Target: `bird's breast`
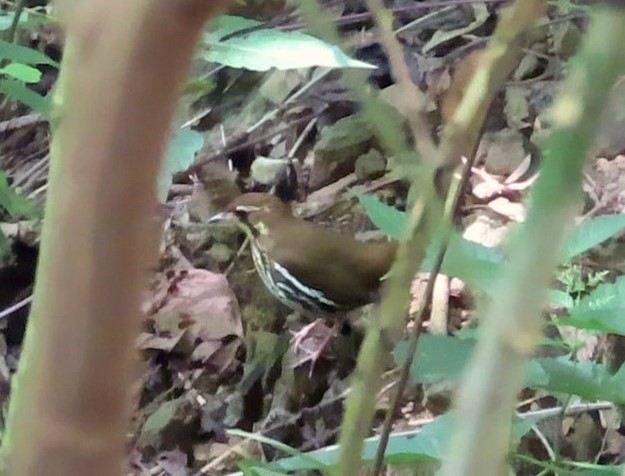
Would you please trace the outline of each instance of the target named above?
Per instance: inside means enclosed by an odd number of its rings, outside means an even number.
[[[251,247],[255,267],[265,287],[279,300],[288,307],[299,312],[337,312],[343,307],[331,299],[321,290],[307,284],[296,277],[285,267],[268,257],[267,253],[258,248],[254,243]]]

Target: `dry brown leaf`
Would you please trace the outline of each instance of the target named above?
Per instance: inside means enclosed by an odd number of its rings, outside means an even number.
[[[512,221],[519,222],[524,222],[526,213],[525,206],[521,203],[513,202],[504,197],[499,197],[488,203],[488,207],[494,211],[504,216]]]
[[[222,346],[221,340],[228,336],[243,337],[243,330],[238,303],[225,275],[191,267],[185,260],[178,260],[174,265],[158,273],[154,278],[150,293],[144,304],[144,309],[153,323],[155,335],[151,337],[143,336],[139,343],[139,348],[179,352],[191,355],[204,362]]]

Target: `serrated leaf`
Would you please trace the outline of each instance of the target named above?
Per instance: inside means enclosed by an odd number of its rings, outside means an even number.
[[[609,283],[601,284],[589,294],[580,300],[579,304],[571,309],[569,316],[557,320],[558,324],[571,326],[583,329],[611,333],[625,336],[625,277],[621,276],[613,283]]]
[[[240,17],[222,16],[217,23],[217,28],[204,35],[203,43],[209,48],[200,54],[204,60],[236,68],[242,68],[258,71],[265,71],[271,68],[284,69],[294,69],[318,66],[337,68],[358,68],[375,69],[375,66],[349,57],[338,48],[310,35],[298,32],[286,32],[274,29],[258,29],[223,39],[224,37],[242,29],[249,28],[258,24]]]
[[[455,380],[459,378],[475,347],[475,341],[467,338],[462,339],[457,337],[441,335],[432,335],[426,334],[421,336],[418,343],[416,355],[410,370],[410,379],[413,384],[419,383],[430,384],[446,381]],[[407,356],[408,341],[402,341],[395,348],[393,353],[396,364],[401,367]]]
[[[0,73],[4,74],[26,83],[34,83],[38,82],[41,78],[41,72],[37,69],[31,66],[19,63],[11,63],[0,69]]]
[[[0,93],[4,94],[13,100],[21,102],[31,108],[35,112],[39,113],[44,117],[49,117],[51,107],[51,103],[50,99],[42,96],[26,87],[22,82],[12,79],[4,79],[0,81]]]
[[[182,129],[177,131],[168,146],[163,165],[158,181],[158,196],[161,201],[165,201],[172,183],[173,175],[188,168],[193,162],[196,153],[201,149],[204,144],[204,139],[202,135],[196,131],[189,129]]]
[[[356,196],[374,225],[380,229],[384,233],[392,238],[398,239],[402,239],[406,238],[406,214],[399,210],[380,201],[376,196],[367,194],[359,194]]]
[[[607,368],[603,365],[587,362],[573,362],[567,356],[555,358],[533,359],[527,364],[525,382],[528,387],[539,388],[558,393],[565,393],[571,395],[577,395],[588,400],[607,400],[619,404],[625,403],[625,380],[619,374],[611,375]]]
[[[565,244],[563,256],[563,261],[567,261],[591,249],[625,229],[625,215],[619,214],[614,215],[605,215],[592,218],[584,221],[573,229],[567,239]]]
[[[58,67],[58,63],[43,53],[37,50],[1,40],[0,41],[0,58],[9,60],[16,63],[33,64],[46,64]]]

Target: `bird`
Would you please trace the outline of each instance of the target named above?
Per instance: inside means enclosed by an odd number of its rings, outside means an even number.
[[[209,223],[235,222],[249,238],[254,266],[263,283],[273,296],[288,307],[306,317],[317,316],[316,320],[297,333],[294,338],[296,345],[302,342],[306,335],[324,319],[318,316],[335,316],[376,301],[381,283],[393,263],[397,247],[397,241],[361,242],[350,235],[301,219],[293,215],[290,205],[270,193],[250,192],[238,196],[221,212],[209,219]],[[313,359],[313,363],[320,355],[330,338],[326,338]]]

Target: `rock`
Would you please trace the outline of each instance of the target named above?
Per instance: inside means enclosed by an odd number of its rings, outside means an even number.
[[[353,115],[337,121],[334,125],[324,128],[314,152],[314,158],[309,185],[310,189],[316,190],[354,171],[356,161],[359,157],[372,149],[377,143],[373,130],[369,123],[361,115]]]
[[[445,413],[451,406],[454,394],[457,389],[457,383],[451,382],[441,382],[424,386],[424,395],[423,404],[428,410],[435,414]]]
[[[607,106],[604,110],[599,132],[595,139],[595,143],[592,151],[593,155],[608,158],[613,158],[625,151],[625,134],[622,133],[625,128],[625,81],[620,81],[613,90],[610,96]]]
[[[525,139],[522,134],[514,130],[508,129],[498,131],[485,133],[480,144],[478,151],[478,159],[483,161],[485,169],[490,173],[497,175],[508,175],[518,168],[525,158],[527,154],[525,148]]]
[[[377,178],[383,175],[386,169],[386,162],[381,152],[376,149],[371,149],[370,151],[362,155],[356,160],[355,167],[355,171],[356,177],[360,180],[369,180]]]
[[[144,455],[154,455],[163,451],[173,450],[177,448],[184,452],[191,451],[200,427],[200,409],[184,397],[166,402],[148,417],[140,432],[137,443]]]
[[[251,178],[257,183],[265,185],[272,185],[274,184],[279,173],[287,165],[287,161],[283,159],[275,159],[267,157],[259,156],[253,162],[251,166]]]

